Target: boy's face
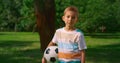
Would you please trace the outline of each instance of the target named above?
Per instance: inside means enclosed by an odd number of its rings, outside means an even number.
[[[75,14],[77,13],[72,11],[69,11],[65,12],[64,16],[62,18],[65,23],[66,26],[73,27],[76,22],[77,22],[78,18],[77,14]]]

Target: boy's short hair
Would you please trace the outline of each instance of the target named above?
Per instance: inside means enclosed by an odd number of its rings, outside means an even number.
[[[67,11],[72,11],[76,13],[78,17],[79,13],[78,10],[75,6],[71,6],[67,7],[64,11],[64,15]]]

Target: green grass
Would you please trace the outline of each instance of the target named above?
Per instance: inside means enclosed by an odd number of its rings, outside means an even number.
[[[86,51],[86,53],[87,63],[120,63],[119,61],[120,57],[120,34],[117,34],[117,35],[113,33],[114,34],[102,34],[100,35],[96,34],[91,36],[87,36],[85,37],[88,48]]]
[[[25,32],[1,32],[0,35],[0,63],[40,63],[40,60],[42,59],[40,59],[42,55],[40,51],[40,48],[39,37],[37,33]]]
[[[26,32],[0,32],[0,63],[41,63],[41,59],[43,54],[40,50],[40,46],[38,33]],[[101,34],[102,33],[98,33],[96,34],[92,34],[90,37],[89,35],[85,36],[86,43],[88,48],[87,47],[86,54],[86,63],[120,63],[119,61],[120,57],[120,33],[114,33],[116,34],[111,33],[107,33]]]

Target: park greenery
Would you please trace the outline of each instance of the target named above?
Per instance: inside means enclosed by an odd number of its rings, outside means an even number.
[[[43,52],[41,51],[40,50],[39,36],[37,32],[34,33],[30,32],[0,32],[0,63],[41,63],[42,55],[43,57]],[[119,61],[120,57],[120,33],[114,33],[116,34],[110,33],[94,33],[94,35],[88,36],[85,34],[85,38],[87,46],[86,55],[86,63],[120,63]]]
[[[55,21],[56,29],[64,26],[64,23],[61,18],[63,14],[64,9],[68,6],[75,6],[78,8],[79,12],[79,20],[77,24],[75,26],[85,32],[84,34],[87,47],[86,54],[86,63],[120,63],[119,61],[120,57],[120,27],[120,0],[55,0],[56,16]],[[41,40],[39,35],[40,34],[36,32],[32,33],[31,31],[37,31],[36,28],[36,18],[34,4],[34,0],[0,0],[0,63],[41,63],[42,55],[43,57],[43,52],[41,49]],[[101,33],[101,32],[105,32],[106,33]]]
[[[77,7],[79,11],[79,21],[76,25],[76,27],[80,29],[85,32],[91,33],[92,32],[119,32],[120,30],[120,4],[120,0],[74,0],[55,0],[56,14],[56,22],[55,20],[56,28],[58,28],[64,26],[64,23],[63,23],[61,18],[63,14],[64,9],[68,6],[70,6],[72,5]],[[31,31],[35,30],[36,22],[36,18],[34,8],[34,1],[32,0],[0,0],[0,31]]]

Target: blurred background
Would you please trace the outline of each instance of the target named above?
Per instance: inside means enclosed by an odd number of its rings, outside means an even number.
[[[56,23],[56,28],[60,28],[60,27],[64,26],[64,24],[61,19],[61,17],[63,14],[64,9],[68,6],[74,5],[75,6],[79,9],[79,22],[80,23],[76,24],[76,27],[81,29],[85,32],[119,32],[120,30],[120,4],[120,0],[74,0],[76,1],[68,0],[55,0],[56,14],[56,18],[55,25]],[[0,31],[14,31],[18,32],[29,31],[35,31],[36,26],[35,13],[34,8],[34,4],[33,0],[0,0]]]
[[[55,29],[65,26],[61,18],[63,14],[64,9],[67,7],[72,5],[77,7],[79,11],[79,21],[75,26],[83,31],[85,35],[85,38],[87,46],[88,47],[86,51],[86,63],[120,63],[119,61],[120,57],[120,0],[55,0],[55,4],[54,6],[56,11],[55,25]],[[34,6],[34,0],[0,0],[0,63],[41,63],[41,59],[43,55],[43,53],[40,49],[41,44],[40,43],[40,37],[37,31],[38,31],[36,25],[36,18]],[[46,0],[42,0],[40,1],[44,1]]]

